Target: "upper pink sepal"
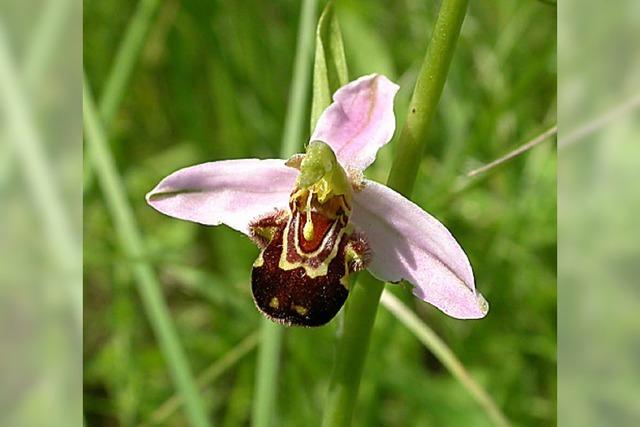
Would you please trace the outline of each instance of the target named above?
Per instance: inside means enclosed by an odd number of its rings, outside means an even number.
[[[413,293],[418,297],[432,304],[450,316],[462,319],[471,319],[484,317],[488,310],[488,303],[475,289],[473,273],[466,254],[448,230],[436,219],[400,194],[385,186],[366,179],[363,191],[354,193],[353,223],[367,236],[372,252],[371,262],[368,268],[378,279],[395,282],[405,279],[414,286]]]
[[[298,173],[295,169],[285,166],[284,160],[239,159],[206,163],[178,170],[162,180],[146,197],[147,202],[158,211],[170,216],[209,225],[225,224],[249,236],[249,225],[253,220],[276,210],[287,208],[289,195]]]
[[[392,139],[395,128],[395,118],[393,110],[393,101],[399,87],[384,76],[376,74],[372,74],[358,79],[338,89],[333,96],[334,102],[323,112],[318,121],[310,141],[319,140],[330,145],[343,167],[351,168],[362,171],[374,161],[378,150]]]

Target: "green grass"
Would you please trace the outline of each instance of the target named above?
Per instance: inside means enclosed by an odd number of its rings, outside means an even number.
[[[471,2],[447,82],[420,163],[412,199],[446,223],[470,256],[478,286],[492,306],[488,318],[478,321],[451,320],[432,307],[409,298],[402,298],[431,329],[445,341],[473,378],[483,386],[514,425],[555,425],[556,264],[555,259],[555,146],[550,142],[469,182],[465,173],[504,154],[555,124],[555,8],[539,1]],[[169,311],[196,378],[260,328],[261,318],[251,300],[248,274],[257,250],[244,236],[223,227],[209,228],[164,217],[145,205],[144,196],[162,177],[183,166],[224,158],[279,156],[292,78],[300,10],[298,2],[184,2],[169,0],[159,4],[109,130],[111,151],[145,246],[144,260],[155,268]],[[85,333],[84,337],[85,411],[88,426],[132,426],[147,422],[176,391],[134,285],[131,266],[137,262],[123,253],[99,186],[85,186]],[[388,311],[379,309],[354,418],[354,426],[488,426],[492,422],[461,383]],[[402,86],[396,110],[400,130],[438,6],[430,2],[405,0],[390,6],[377,1],[342,1],[338,13],[351,78],[381,70]],[[278,378],[276,426],[318,425],[325,400],[334,355],[337,321],[317,330],[292,329],[285,334]],[[118,0],[85,4],[85,68],[97,98],[101,100],[119,47],[136,4]],[[225,427],[248,424],[255,382],[256,352],[239,357],[200,393],[210,420]],[[396,147],[391,145],[383,149],[367,177],[385,182]],[[178,410],[167,417],[161,425],[180,426],[187,424],[185,412]]]

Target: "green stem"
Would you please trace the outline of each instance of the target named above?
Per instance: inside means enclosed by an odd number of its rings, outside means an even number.
[[[119,176],[108,146],[103,127],[97,113],[87,80],[85,75],[83,86],[83,119],[88,152],[95,167],[96,174],[100,182],[107,206],[113,219],[115,227],[123,249],[130,261],[140,296],[150,324],[158,340],[160,348],[168,366],[171,377],[178,391],[185,401],[186,415],[191,426],[206,427],[210,425],[190,369],[185,352],[181,345],[174,325],[171,319],[167,305],[160,290],[160,285],[154,271],[148,262],[144,261],[145,255],[141,236],[135,222],[134,215],[127,199],[125,188]]]
[[[359,281],[351,291],[345,313],[344,329],[338,340],[337,349],[337,355],[332,374],[328,398],[322,424],[323,427],[350,426],[362,372],[380,297],[385,285],[371,276],[367,271],[359,275]]]
[[[408,114],[397,144],[396,153],[387,182],[389,186],[406,195],[411,194],[432,120],[445,83],[449,67],[465,14],[467,7],[468,0],[443,0],[427,51],[420,71],[409,107]]]
[[[399,138],[396,154],[387,183],[391,187],[406,195],[410,195],[417,173],[428,131],[446,79],[449,67],[465,14],[468,0],[443,0],[416,85],[405,124]],[[324,427],[345,427],[350,425],[358,391],[362,371],[370,340],[371,332],[384,284],[367,275],[361,275],[360,280],[351,291],[348,309],[345,314],[344,329],[343,334],[339,337],[336,360],[330,386],[328,399],[323,421]]]
[[[291,156],[300,148],[302,137],[302,132],[305,122],[304,118],[305,106],[308,102],[308,95],[310,83],[310,74],[312,62],[313,42],[317,0],[305,0],[302,4],[298,32],[296,57],[294,64],[293,76],[281,148],[281,157],[286,158]],[[267,427],[272,425],[276,406],[278,370],[284,329],[266,318],[262,320],[261,338],[256,369],[256,377],[252,415],[252,426],[257,427]]]

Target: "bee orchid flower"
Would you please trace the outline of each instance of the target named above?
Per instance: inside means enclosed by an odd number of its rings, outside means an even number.
[[[146,197],[148,204],[166,215],[207,225],[225,224],[251,238],[262,251],[253,265],[251,279],[253,297],[258,309],[272,320],[286,325],[317,326],[325,324],[337,314],[349,295],[349,273],[367,269],[378,279],[391,282],[407,281],[413,286],[413,294],[455,318],[468,319],[484,317],[488,310],[488,303],[475,289],[473,273],[467,256],[451,234],[439,221],[402,195],[384,185],[364,178],[363,171],[374,161],[378,150],[390,141],[396,128],[392,102],[399,87],[383,76],[375,74],[358,78],[335,92],[332,103],[321,115],[304,154],[298,154],[287,160],[273,159],[245,159],[210,162],[178,170],[161,181]]]

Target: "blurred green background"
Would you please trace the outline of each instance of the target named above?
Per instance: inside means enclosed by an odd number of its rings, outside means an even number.
[[[556,425],[556,146],[549,141],[517,159],[470,181],[465,173],[508,152],[556,123],[556,7],[537,0],[472,1],[417,179],[413,200],[444,222],[466,250],[474,269],[477,287],[492,305],[488,316],[480,321],[451,320],[430,305],[408,298],[416,312],[448,343],[474,377],[487,389],[515,426]],[[250,267],[258,252],[248,239],[230,229],[205,227],[164,217],[146,205],[144,196],[161,178],[181,167],[212,160],[246,157],[272,158],[278,156],[291,79],[300,6],[298,1],[168,1],[161,2],[110,132],[110,145],[148,249],[148,258],[156,268],[180,336],[197,375],[221,359],[235,356],[242,340],[249,350],[261,319],[250,298]],[[175,393],[160,351],[147,323],[130,271],[131,261],[123,254],[90,165],[85,165],[84,212],[84,399],[86,423],[90,426],[132,426],[158,419],[158,409]],[[491,426],[484,412],[447,370],[388,312],[380,308],[353,424],[359,426]],[[342,28],[351,79],[372,72],[382,72],[401,85],[395,109],[401,124],[438,7],[438,2],[411,0],[392,2],[356,0],[339,2],[338,19]],[[290,329],[286,332],[278,394],[277,426],[318,425],[334,356],[336,321],[319,329]],[[84,64],[96,97],[100,98],[122,36],[135,10],[136,2],[115,0],[107,2],[89,1],[84,4]],[[211,418],[224,426],[247,425],[250,417],[255,369],[255,351],[248,351],[208,384],[204,396]],[[394,151],[393,143],[384,148],[366,176],[384,183]],[[181,411],[162,418],[160,425],[187,426]]]

